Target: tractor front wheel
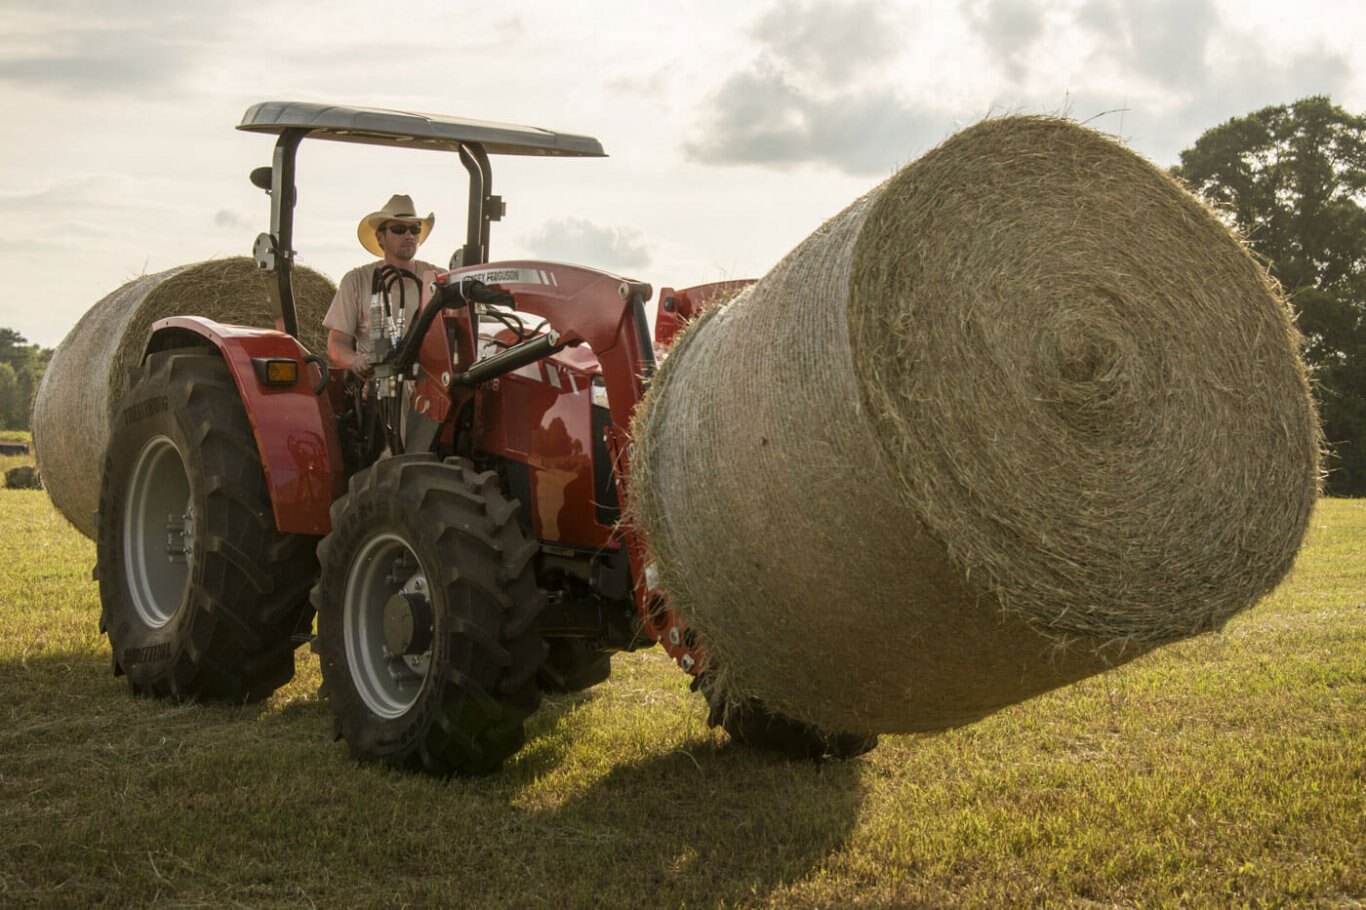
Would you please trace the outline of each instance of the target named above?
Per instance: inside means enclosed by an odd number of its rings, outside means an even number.
[[[97,539],[97,574],[102,605],[101,628],[110,637],[116,674],[125,674],[135,694],[239,703],[263,699],[290,679],[294,671],[293,651],[304,638],[312,614],[306,597],[316,574],[314,539],[277,532],[265,476],[249,420],[229,368],[214,350],[194,348],[152,354],[114,419],[101,485]]]
[[[540,702],[536,676],[546,651],[537,624],[545,599],[535,583],[533,558],[537,550],[516,521],[517,502],[503,497],[493,472],[477,473],[467,461],[412,454],[382,460],[353,476],[348,494],[333,503],[331,532],[318,547],[323,572],[312,596],[319,615],[317,649],[337,732],[358,760],[436,774],[475,774],[496,771],[524,742],[523,723]]]

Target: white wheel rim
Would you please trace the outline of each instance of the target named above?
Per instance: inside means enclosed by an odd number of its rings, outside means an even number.
[[[142,622],[153,629],[165,626],[180,609],[188,587],[195,539],[195,525],[189,480],[181,453],[168,437],[160,434],[147,441],[137,456],[130,476],[123,520],[124,562],[132,605]]]
[[[344,591],[343,628],[348,668],[358,694],[371,712],[385,720],[400,717],[415,704],[426,680],[431,663],[431,649],[415,655],[394,655],[386,646],[384,630],[384,607],[390,598],[401,592],[428,594],[425,576],[415,554],[399,535],[377,534],[365,542],[351,566]]]

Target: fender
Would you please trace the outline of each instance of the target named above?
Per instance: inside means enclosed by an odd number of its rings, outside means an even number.
[[[203,317],[175,316],[154,322],[144,355],[189,344],[211,345],[219,350],[231,371],[251,423],[262,461],[278,531],[322,536],[330,531],[330,505],[344,490],[345,481],[341,451],[329,396],[315,394],[313,377],[319,374],[304,361],[309,353],[294,337],[276,330],[224,325]],[[299,378],[292,387],[263,386],[253,365],[253,358],[290,359],[299,364]]]

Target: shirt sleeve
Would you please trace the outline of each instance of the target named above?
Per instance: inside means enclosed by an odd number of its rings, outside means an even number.
[[[346,273],[341,280],[327,312],[323,319],[324,327],[342,332],[353,337],[359,337],[361,333],[361,314],[364,297],[360,290],[364,268],[356,268]]]

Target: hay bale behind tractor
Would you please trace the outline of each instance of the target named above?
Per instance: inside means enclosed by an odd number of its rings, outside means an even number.
[[[43,489],[42,477],[34,465],[20,465],[7,470],[4,475],[5,487],[11,489]]]
[[[53,503],[78,530],[93,539],[101,470],[113,412],[138,367],[148,332],[153,322],[174,315],[200,315],[222,323],[267,327],[273,326],[265,276],[248,257],[234,257],[178,267],[130,281],[95,304],[76,324],[54,353],[35,397],[32,425],[36,460]],[[302,343],[312,351],[324,351],[326,336],[321,322],[336,288],[326,277],[306,268],[295,267],[294,284]]]
[[[968,723],[1014,702],[1127,661],[1161,644],[1214,629],[1272,589],[1292,564],[1317,493],[1318,428],[1288,309],[1265,273],[1214,215],[1160,171],[1106,137],[1062,119],[1018,117],[986,121],[953,137],[855,203],[799,246],[757,285],[689,330],[662,366],[637,421],[633,509],[655,552],[664,589],[706,642],[718,668],[713,684],[730,697],[754,696],[775,710],[829,730],[864,733],[928,730]]]

